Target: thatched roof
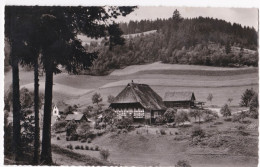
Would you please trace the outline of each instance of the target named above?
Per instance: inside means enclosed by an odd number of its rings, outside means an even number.
[[[164,97],[163,101],[189,101],[193,98],[195,101],[195,97],[193,92],[166,92]]]
[[[75,120],[76,121],[80,121],[84,116],[84,114],[69,114],[67,115],[65,120],[68,121]]]
[[[109,106],[113,106],[117,104],[126,104],[137,103],[141,104],[144,108],[149,109],[156,110],[160,110],[165,108],[164,104],[161,97],[155,92],[151,89],[151,87],[145,84],[141,84],[133,83],[134,82],[130,83],[116,96],[114,102]]]

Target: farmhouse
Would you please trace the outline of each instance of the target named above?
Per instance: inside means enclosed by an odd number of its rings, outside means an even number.
[[[80,123],[87,122],[88,121],[84,114],[68,114],[65,119],[66,121],[70,122],[71,121],[75,121],[76,123]]]
[[[195,100],[196,100],[195,96],[193,92],[166,92],[163,100],[166,107],[169,108],[177,107],[178,108],[190,108],[195,107]]]
[[[115,110],[117,114],[119,119],[120,119],[127,116],[133,116],[135,122],[141,122],[145,121],[148,123],[153,123],[155,120],[155,118],[164,113],[166,109],[161,97],[155,92],[151,89],[151,87],[145,84],[140,84],[134,83],[132,80],[132,83],[128,83],[126,87],[116,96],[114,102],[110,104],[110,107]]]

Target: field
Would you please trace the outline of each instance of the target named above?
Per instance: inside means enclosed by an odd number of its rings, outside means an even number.
[[[216,122],[221,122],[221,124],[217,124],[214,122],[208,123],[203,123],[199,126],[208,133],[214,133],[213,139],[216,138],[211,144],[218,141],[217,138],[221,137],[228,137],[229,141],[226,141],[225,145],[220,147],[215,147],[191,145],[191,137],[188,135],[193,127],[168,128],[153,126],[146,126],[139,128],[127,133],[122,133],[118,134],[118,131],[107,133],[102,136],[96,138],[90,143],[82,143],[78,141],[65,141],[65,133],[56,135],[60,136],[61,140],[57,140],[53,137],[53,143],[57,144],[61,147],[65,148],[67,144],[72,144],[74,148],[78,145],[93,147],[98,146],[102,149],[110,149],[110,154],[109,161],[116,164],[132,166],[133,165],[156,166],[160,165],[165,166],[176,164],[178,160],[188,160],[193,167],[200,166],[204,167],[211,166],[222,166],[226,167],[231,166],[239,166],[237,167],[248,166],[253,167],[257,166],[258,158],[258,150],[256,146],[258,142],[258,135],[257,130],[258,120],[250,119],[251,124],[244,124],[224,121],[224,119],[220,117]],[[82,150],[81,149],[75,150],[72,151],[82,154],[98,158],[100,158],[98,151]],[[236,128],[238,126],[245,126],[246,128],[245,132],[249,134],[248,136],[242,136]],[[167,133],[164,135],[160,135],[160,129],[164,129]],[[192,118],[192,126],[196,126],[196,124]]]
[[[108,105],[106,96],[111,95],[116,96],[129,82],[133,81],[137,83],[143,83],[148,84],[163,98],[165,91],[190,91],[194,92],[197,100],[207,102],[205,105],[212,105],[221,106],[226,103],[228,98],[233,98],[231,105],[238,107],[242,93],[247,89],[252,88],[256,91],[258,91],[258,68],[249,67],[237,68],[210,67],[208,66],[182,65],[163,64],[159,62],[150,64],[129,66],[124,69],[116,70],[107,76],[70,75],[65,73],[58,74],[54,76],[54,102],[63,101],[69,104],[77,104],[81,107],[85,107],[92,104],[91,98],[94,92],[99,92],[103,98],[103,104]],[[21,87],[26,87],[33,91],[33,72],[29,72],[21,70],[20,75],[20,81]],[[11,72],[5,73],[5,89],[6,91],[11,83]],[[40,78],[40,91],[44,91],[44,76]],[[209,93],[213,93],[213,99],[211,103],[206,100]]]
[[[142,83],[149,84],[162,98],[167,91],[191,91],[195,93],[196,100],[206,102],[206,106],[213,106],[218,110],[223,104],[227,103],[228,97],[233,99],[230,105],[232,106],[232,112],[243,110],[238,107],[242,93],[247,89],[253,88],[258,93],[258,68],[247,67],[241,68],[232,68],[210,67],[187,65],[173,65],[157,62],[152,64],[128,66],[124,69],[116,70],[107,76],[70,75],[63,73],[54,76],[54,103],[61,101],[72,105],[76,104],[82,109],[89,105],[93,105],[91,100],[93,93],[98,92],[102,95],[104,107],[108,106],[107,99],[108,94],[115,96],[130,82]],[[228,135],[233,142],[228,142],[227,146],[219,148],[210,148],[190,145],[190,139],[185,138],[178,140],[183,135],[175,135],[192,129],[190,128],[185,129],[175,128],[166,128],[167,135],[161,135],[156,133],[163,127],[143,127],[125,134],[107,133],[100,137],[94,139],[92,143],[82,143],[78,141],[73,141],[69,142],[65,140],[65,134],[57,134],[62,138],[59,140],[54,136],[51,142],[65,149],[66,145],[71,144],[75,147],[77,145],[88,145],[92,147],[99,146],[100,148],[109,149],[111,154],[109,161],[114,164],[129,165],[143,165],[147,166],[166,165],[172,165],[183,159],[190,161],[193,166],[213,166],[257,166],[257,147],[258,135],[257,130],[258,120],[251,120],[252,124],[243,125],[248,127],[253,126],[253,130],[247,129],[246,131],[250,135],[245,137],[233,131],[240,123],[227,122],[221,117],[218,121],[223,123],[217,126],[212,123],[205,123],[200,126],[208,132],[219,131],[223,135]],[[90,157],[100,158],[99,151],[72,150],[79,154],[66,155],[67,158],[56,152],[65,152],[56,147],[53,156],[54,162],[64,161],[65,164],[72,165],[84,165],[84,162],[76,160],[77,155]],[[33,72],[20,70],[20,82],[21,86],[33,90]],[[11,84],[11,72],[5,73],[5,92]],[[44,75],[40,79],[40,91],[44,93]],[[206,100],[209,93],[213,93],[213,99],[211,103]]]

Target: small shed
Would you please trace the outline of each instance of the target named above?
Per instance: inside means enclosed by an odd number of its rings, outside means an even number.
[[[87,122],[88,121],[84,114],[68,114],[65,119],[65,120],[69,122],[69,121],[73,121],[73,119],[76,123],[80,123]]]
[[[190,108],[195,106],[195,103],[194,103],[196,99],[194,93],[192,92],[166,92],[163,100],[166,107],[171,108],[177,107],[178,108]]]

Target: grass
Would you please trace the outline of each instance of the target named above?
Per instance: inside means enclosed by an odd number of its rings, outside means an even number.
[[[72,75],[70,75],[65,73],[54,75],[54,87],[53,98],[55,102],[63,100],[66,104],[77,104],[81,107],[84,107],[88,105],[93,105],[91,97],[95,92],[99,92],[103,98],[103,104],[108,105],[106,96],[111,95],[116,96],[125,86],[125,85],[133,80],[136,82],[149,84],[161,97],[164,97],[164,93],[168,91],[194,91],[197,100],[207,102],[206,98],[210,92],[214,95],[212,103],[207,103],[207,105],[214,105],[221,106],[226,103],[228,98],[233,98],[231,105],[238,106],[241,96],[245,89],[253,87],[258,92],[258,77],[257,68],[229,68],[191,65],[165,64],[157,62],[152,64],[128,66],[124,69],[116,70],[111,75],[105,76]],[[21,88],[25,85],[33,91],[33,71],[29,72],[21,70],[20,73],[20,78]],[[11,71],[5,74],[5,91],[11,82]],[[40,77],[40,90],[44,91],[44,77]]]
[[[61,147],[57,145],[52,145],[52,151],[55,153],[60,154],[74,160],[74,161],[83,162],[87,166],[114,166],[115,164],[102,160],[92,157],[91,157],[87,155],[80,154],[75,152]]]

